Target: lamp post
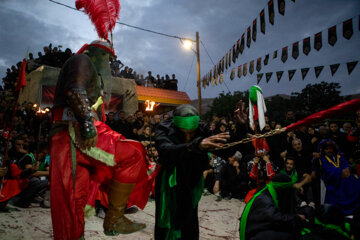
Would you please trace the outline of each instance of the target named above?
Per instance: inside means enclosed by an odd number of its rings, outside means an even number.
[[[201,116],[201,95],[201,91],[200,72],[200,57],[199,38],[199,32],[196,32],[196,40],[189,39],[187,38],[183,38],[184,42],[183,40],[182,42],[185,48],[190,49],[196,54],[197,60],[197,79],[198,97],[198,108],[199,116]],[[192,43],[195,42],[196,44],[196,50],[193,50],[192,47]]]

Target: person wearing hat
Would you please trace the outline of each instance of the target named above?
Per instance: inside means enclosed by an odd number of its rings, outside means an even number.
[[[81,239],[84,235],[84,215],[89,213],[94,212],[95,200],[101,186],[108,195],[109,201],[107,213],[105,217],[103,226],[105,235],[115,235],[135,232],[145,228],[145,224],[136,223],[131,221],[124,216],[127,201],[137,183],[147,178],[147,172],[146,151],[140,142],[128,140],[105,124],[105,114],[103,98],[109,102],[111,94],[111,77],[109,59],[110,54],[114,57],[114,52],[109,42],[97,40],[82,47],[77,54],[68,59],[63,66],[59,75],[54,98],[53,125],[51,132],[51,160],[50,164],[51,190],[51,209],[54,239]]]
[[[358,175],[351,173],[349,163],[344,155],[340,153],[336,144],[333,140],[329,139],[323,139],[319,144],[320,151],[321,175],[326,187],[325,203],[329,203],[341,209],[344,215],[350,215],[354,213],[357,209],[360,209],[360,180]]]
[[[207,153],[223,145],[229,137],[229,133],[221,133],[213,136],[209,136],[205,125],[199,122],[199,115],[197,109],[190,105],[185,104],[179,106],[174,110],[173,117],[161,122],[157,127],[155,133],[155,141],[159,156],[158,161],[161,167],[160,171],[155,182],[156,207],[155,220],[155,240],[168,239],[199,239],[198,206],[199,201],[203,192],[204,183],[203,176],[203,171],[207,168],[209,159]]]

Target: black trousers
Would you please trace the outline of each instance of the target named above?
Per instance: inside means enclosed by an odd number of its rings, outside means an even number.
[[[25,208],[29,206],[32,200],[37,194],[43,197],[48,187],[48,181],[46,180],[40,180],[40,179],[36,177],[32,177],[29,181],[29,185],[20,193],[11,199],[11,202],[15,205],[21,207],[25,207]]]

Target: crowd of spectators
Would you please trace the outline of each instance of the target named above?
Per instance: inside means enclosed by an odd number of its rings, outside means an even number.
[[[353,214],[360,203],[342,200],[350,199],[348,185],[358,190],[360,169],[360,109],[356,114],[354,123],[347,121],[335,121],[329,120],[314,126],[302,127],[294,131],[288,131],[249,143],[238,145],[232,155],[227,159],[223,159],[210,152],[208,169],[204,171],[205,187],[204,194],[215,194],[217,202],[226,199],[237,198],[243,200],[247,203],[257,191],[265,186],[278,173],[282,173],[292,178],[297,179],[294,188],[296,192],[295,202],[297,208],[309,207],[315,209],[319,208],[323,203],[330,203],[337,206],[346,215]],[[0,211],[7,211],[6,204],[9,200],[14,205],[20,207],[28,207],[33,202],[39,203],[44,207],[49,207],[48,195],[49,141],[49,136],[51,125],[51,112],[37,113],[38,107],[29,101],[17,106],[15,118],[11,119],[15,101],[14,91],[21,61],[16,66],[12,66],[3,80],[4,86],[0,91],[0,160],[4,157],[7,138],[11,139],[8,154],[7,170],[0,168],[0,173],[8,182],[15,181],[19,187],[16,191],[15,197],[8,198],[2,193],[0,199]],[[169,118],[168,114],[150,116],[139,110],[133,114],[126,115],[123,111],[108,113],[107,123],[113,130],[122,134],[127,138],[140,141],[145,147],[152,162],[155,167],[158,156],[154,140],[156,126]],[[249,127],[247,123],[239,122],[237,118],[220,117],[213,115],[212,120],[207,123],[210,135],[225,132],[230,132],[229,142],[237,141],[254,133]],[[52,48],[51,44],[44,48],[44,55],[40,51],[36,60],[30,53],[26,71],[31,72],[39,66],[44,64],[56,67],[60,67],[73,53],[68,48],[63,53],[59,47]],[[147,77],[139,76],[126,67],[123,71],[119,72],[119,76],[135,79],[136,83],[140,85],[177,90],[177,81],[173,73],[172,79],[166,74],[166,79],[157,75],[156,80],[149,71]],[[266,123],[261,133],[265,133],[276,129],[280,129],[296,121],[293,111],[288,110],[282,122],[275,121],[268,116],[265,117]],[[12,124],[12,132],[8,131]]]
[[[171,78],[167,73],[165,76],[161,76],[157,73],[156,78],[153,76],[151,71],[148,71],[148,75],[144,77],[144,75],[142,74],[137,74],[137,72],[127,66],[125,66],[123,70],[119,71],[124,65],[119,60],[115,60],[111,62],[111,71],[113,76],[115,77],[119,77],[131,79],[134,79],[137,85],[142,86],[148,87],[159,88],[178,91],[176,90],[178,90],[177,84],[178,86],[178,81],[173,73]]]

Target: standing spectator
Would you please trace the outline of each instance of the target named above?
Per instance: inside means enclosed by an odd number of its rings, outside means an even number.
[[[110,112],[109,111],[108,116],[106,120],[106,124],[114,131],[118,131],[118,124],[116,120],[115,119],[115,114],[114,112]]]
[[[143,114],[140,110],[137,110],[135,114],[135,120],[132,126],[133,132],[133,133],[135,136],[137,140],[139,136],[140,135],[142,134],[144,129],[143,128],[144,125]]]
[[[329,124],[330,134],[330,139],[332,139],[339,147],[341,152],[342,151],[345,155],[346,157],[350,156],[350,145],[348,141],[345,133],[340,132],[339,128],[338,123],[334,122],[330,122]]]
[[[154,85],[156,82],[155,78],[152,76],[152,72],[150,71],[148,71],[148,75],[145,79],[145,86],[148,87],[154,87]]]
[[[350,122],[345,122],[342,127],[342,129],[341,129],[343,133],[348,134],[351,132],[352,128],[352,126]]]
[[[287,110],[286,115],[285,113],[285,117],[284,124],[282,125],[286,126],[290,125],[290,124],[295,122],[294,113],[292,110]]]

